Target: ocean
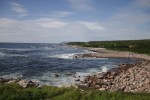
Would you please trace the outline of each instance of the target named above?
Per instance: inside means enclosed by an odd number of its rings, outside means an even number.
[[[104,72],[112,68],[117,67],[118,64],[125,63],[132,63],[137,61],[133,59],[117,58],[74,58],[72,57],[76,54],[88,53],[91,52],[84,49],[71,47],[64,44],[58,44],[38,43],[0,43],[0,77],[9,78],[19,78],[31,80],[37,82],[42,85],[49,85],[58,86],[74,84],[78,84],[77,79],[79,77],[82,79],[87,75]]]

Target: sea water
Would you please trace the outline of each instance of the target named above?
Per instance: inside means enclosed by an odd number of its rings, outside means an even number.
[[[111,58],[77,58],[79,59],[72,57],[76,54],[90,53],[88,52],[91,52],[84,49],[81,49],[72,47],[62,44],[57,44],[37,43],[0,43],[0,77],[11,78],[21,78],[31,80],[39,83],[43,85],[52,85],[57,86],[68,85],[76,83],[76,80],[78,77],[83,78],[88,75],[97,73],[101,72],[105,72],[110,69],[115,67],[119,64],[124,63],[132,63],[136,61],[136,60],[131,59]]]

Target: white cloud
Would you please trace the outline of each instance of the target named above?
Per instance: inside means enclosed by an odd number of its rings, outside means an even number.
[[[49,16],[54,17],[60,18],[65,17],[66,17],[72,14],[72,12],[66,11],[56,11],[54,12]]]
[[[69,16],[73,14],[73,12],[65,11],[55,11],[51,13],[42,14],[44,13],[37,14],[39,15],[37,16],[45,17],[58,18],[64,18]]]
[[[111,40],[132,39],[150,39],[150,29],[147,28],[145,29],[142,27],[145,26],[149,27],[148,24],[146,25],[147,22],[150,22],[150,13],[145,12],[142,8],[141,10],[141,6],[137,5],[137,0],[134,1],[136,2],[134,2],[127,7],[123,9],[119,12],[115,14],[109,19],[103,23],[103,26],[108,28],[106,29],[108,30],[104,30],[103,33],[107,36],[106,38]],[[141,1],[142,3],[142,0]]]
[[[98,31],[106,30],[105,29],[103,26],[96,22],[89,22],[83,21],[79,21],[79,23],[84,25],[91,30]]]
[[[84,25],[78,22],[61,21],[60,19],[47,18],[43,18],[31,20],[26,20],[22,21],[5,18],[0,18],[0,41],[3,42],[53,42],[72,41],[89,41],[87,40],[93,39],[94,41],[95,36],[98,37],[100,37],[95,34],[96,31],[87,27]],[[2,25],[1,22],[5,23],[7,23]],[[61,26],[60,23],[63,23]],[[47,23],[48,21],[48,25]]]
[[[11,8],[12,11],[20,15],[18,16],[21,17],[29,15],[27,14],[27,10],[20,4],[18,3],[10,2]]]
[[[12,19],[4,18],[0,18],[0,41],[3,42],[52,42],[50,43],[54,42],[56,43],[64,41],[89,41],[110,40],[129,39],[145,39],[150,38],[149,29],[147,30],[141,30],[136,27],[135,28],[136,24],[134,25],[129,25],[133,23],[129,21],[133,19],[131,19],[128,21],[124,18],[122,19],[121,17],[123,16],[120,16],[121,21],[116,23],[115,20],[120,17],[116,17],[112,19],[107,22],[100,24],[96,22],[80,21],[63,21],[59,19],[49,18],[43,18],[31,20],[27,20],[21,21]],[[61,22],[65,24],[60,24]],[[125,19],[124,20],[124,21],[121,20]]]
[[[49,41],[54,42],[58,42],[55,40],[57,40],[56,38],[58,34],[56,36],[55,34],[57,33],[53,33],[57,31],[53,31],[56,29],[51,29],[44,27],[41,26],[36,24],[35,21],[27,20],[22,21],[16,20],[5,18],[5,21],[4,18],[0,18],[0,22],[6,23],[8,23],[2,26],[0,24],[0,41],[3,42],[51,42]],[[9,22],[12,21],[13,23]]]
[[[81,11],[91,11],[95,9],[94,4],[93,6],[92,0],[66,0],[70,3],[70,7],[71,7],[76,10]]]
[[[59,20],[58,19],[48,18],[42,18],[38,19],[31,21],[43,27],[50,28],[60,28],[64,27],[67,23]]]
[[[0,21],[0,27],[6,27],[7,25],[7,27],[16,21],[13,21],[15,20],[5,18],[1,18]]]

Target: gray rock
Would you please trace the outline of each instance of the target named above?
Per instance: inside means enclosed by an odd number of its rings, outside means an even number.
[[[31,87],[36,87],[40,84],[27,80],[21,80],[17,83],[20,83],[18,84],[24,88]]]

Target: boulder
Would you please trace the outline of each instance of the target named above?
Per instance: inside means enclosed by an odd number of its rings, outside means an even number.
[[[100,85],[95,85],[96,90],[97,89],[100,88]]]
[[[144,82],[145,85],[150,85],[150,79],[146,78]]]
[[[76,79],[75,81],[80,81],[80,79]]]
[[[31,87],[36,87],[40,84],[27,80],[21,80],[17,83],[20,83],[18,84],[24,88]]]
[[[59,77],[61,75],[57,73],[54,74],[55,77]]]
[[[103,91],[107,90],[105,89],[107,88],[101,88],[98,90]]]
[[[28,83],[28,81],[26,80],[22,80],[18,82],[20,86],[23,86],[21,87],[26,88]]]

